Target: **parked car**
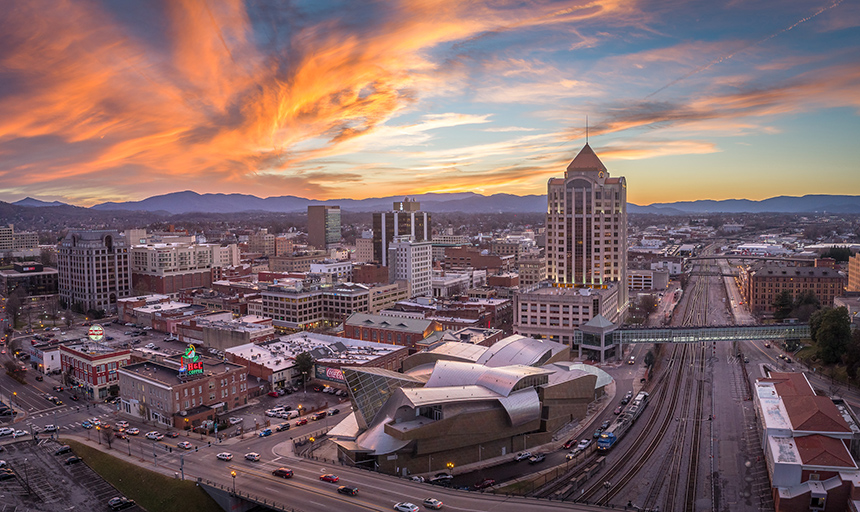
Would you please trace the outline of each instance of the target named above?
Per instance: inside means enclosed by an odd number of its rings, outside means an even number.
[[[319,476],[320,480],[332,483],[334,483],[338,482],[339,478],[339,477],[333,474],[326,474]]]
[[[423,477],[419,476],[411,476],[409,479],[412,481],[422,483],[426,480]]]
[[[280,395],[276,392],[278,391],[271,391],[267,393],[268,396],[273,397],[277,397]]]
[[[493,479],[484,479],[474,485],[474,489],[477,490],[481,490],[492,486],[496,484],[496,481]]]
[[[71,448],[67,445],[63,445],[54,451],[55,456],[64,454],[69,453],[71,452]]]
[[[135,505],[135,501],[124,497],[113,497],[108,502],[108,506],[113,510],[120,510],[131,507]]]
[[[67,465],[71,465],[76,464],[82,462],[81,458],[76,456],[72,456],[65,459],[64,464]]]
[[[358,488],[350,486],[340,486],[337,490],[338,493],[354,496],[358,494]]]
[[[232,425],[238,424],[243,422],[243,418],[239,417],[230,417],[229,420],[229,424]]]
[[[544,454],[537,454],[529,458],[529,464],[536,464],[544,461],[546,457],[545,456]]]
[[[232,460],[233,457],[231,453],[227,452],[221,452],[216,455],[216,457],[220,460],[224,461],[228,461]]]
[[[246,460],[255,461],[259,461],[260,459],[260,454],[255,452],[251,452],[246,454],[244,456]]]
[[[432,477],[428,480],[432,483],[440,482],[449,481],[453,479],[453,476],[447,473],[439,473]]]
[[[283,478],[292,478],[293,476],[293,471],[290,469],[281,467],[277,469],[272,472],[273,476],[277,476]]]
[[[423,502],[424,506],[428,508],[437,510],[442,508],[443,504],[440,500],[433,498],[426,498]]]

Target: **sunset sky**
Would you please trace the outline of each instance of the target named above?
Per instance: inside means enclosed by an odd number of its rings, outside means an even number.
[[[549,177],[559,176],[584,143],[587,115],[590,143],[611,173],[627,177],[629,201],[639,204],[701,199],[750,198],[812,194],[860,194],[860,0],[627,1],[623,0],[469,2],[465,1],[113,0],[28,0],[5,3],[0,21],[0,200],[12,202],[27,196],[86,206],[101,202],[135,200],[181,190],[332,199],[442,192],[544,194]]]

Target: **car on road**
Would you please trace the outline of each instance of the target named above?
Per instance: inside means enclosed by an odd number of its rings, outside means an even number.
[[[124,432],[120,431],[118,431],[115,433],[115,437],[123,440],[127,440],[128,439],[128,435]]]
[[[88,420],[86,420],[81,423],[82,427],[86,429],[92,429],[94,425]]]
[[[529,458],[529,464],[536,464],[544,461],[546,457],[545,456],[544,454],[537,454]]]
[[[590,446],[593,441],[590,439],[582,439],[579,443],[576,448],[578,450],[584,450],[589,446]]]
[[[792,363],[792,359],[791,358],[786,356],[785,358],[785,362],[790,363]]]
[[[56,425],[51,424],[44,426],[44,432],[48,433],[53,432],[57,432],[58,428]]]
[[[243,422],[243,418],[239,417],[230,417],[229,420],[230,425],[234,425]]]
[[[42,375],[37,375],[35,378],[36,380],[41,382],[45,380],[44,379]]]
[[[65,459],[64,464],[67,465],[71,465],[76,464],[82,462],[81,458],[76,456],[72,456]]]
[[[358,494],[358,488],[350,486],[340,486],[337,490],[338,493],[354,496]]]
[[[101,424],[101,420],[97,418],[90,418],[89,420],[92,424],[96,426],[100,426]]]
[[[28,435],[28,433],[22,430],[15,430],[17,431],[13,432],[12,437],[15,438],[22,437]]]
[[[80,398],[76,395],[73,395],[69,398],[74,401],[78,401],[79,399]]]
[[[130,435],[137,435],[141,432],[140,431],[139,429],[135,427],[131,427],[126,430],[126,434],[127,433]]]
[[[413,503],[407,502],[401,502],[394,505],[393,509],[398,512],[419,512],[419,507]]]
[[[14,429],[6,427],[4,428],[0,428],[0,436],[2,436],[11,435],[13,432],[14,434]]]
[[[188,441],[183,441],[178,443],[177,442],[177,447],[182,448],[186,450],[189,450],[193,448],[193,445]]]
[[[326,417],[327,415],[325,411],[321,411],[323,412],[318,412],[314,414],[311,416],[311,420],[316,421],[317,421]]]
[[[484,479],[475,484],[474,487],[475,490],[480,490],[485,489],[492,486],[496,484],[496,481],[493,479]]]
[[[259,438],[260,437],[266,437],[272,435],[272,431],[270,428],[267,428],[262,430],[258,433]]]
[[[320,476],[320,480],[332,483],[335,483],[339,481],[339,477],[333,474],[324,474]]]
[[[528,460],[531,456],[532,458],[532,453],[528,451],[524,451],[526,452],[521,452],[516,455],[514,459],[516,461]]]
[[[232,460],[233,457],[231,453],[227,452],[221,452],[216,455],[216,457],[220,460],[224,461],[228,461]]]
[[[594,432],[592,437],[595,439],[599,438],[603,431],[603,429],[599,428]]]
[[[166,433],[165,436],[171,438],[177,438],[179,435],[180,434],[176,431],[170,431]]]
[[[771,346],[771,344],[767,342],[764,345],[765,348],[770,348]]]
[[[340,413],[340,410],[338,409],[331,409],[326,413],[331,416],[336,415]]]
[[[51,401],[55,404],[53,405],[59,406],[63,405],[63,401],[56,397],[54,397]]]
[[[126,421],[122,420],[116,422],[116,426],[119,428],[123,428],[127,429],[129,427],[129,423]]]
[[[295,422],[295,426],[302,426],[307,424],[308,422],[307,418],[301,418]]]
[[[620,414],[623,408],[621,407],[623,406],[618,406],[613,410],[613,414],[618,415]]]
[[[275,476],[283,478],[292,478],[293,476],[293,471],[290,469],[281,467],[277,469],[272,472],[272,475]]]
[[[260,454],[255,452],[250,452],[246,454],[245,454],[244,458],[247,460],[254,461],[259,461],[260,459]]]
[[[157,431],[150,431],[144,436],[148,439],[155,441],[160,441],[165,436]]]
[[[135,505],[135,501],[124,497],[115,497],[108,500],[108,505],[111,510],[120,510],[131,507]]]
[[[440,500],[433,498],[427,498],[423,500],[423,503],[426,508],[433,509],[437,510],[442,508],[443,504]]]
[[[566,460],[571,460],[575,458],[578,455],[579,451],[575,450],[573,450],[566,454]]]
[[[57,392],[61,392],[65,389],[61,386],[57,385],[54,385],[52,389]]]
[[[610,420],[605,420],[601,425],[601,430],[606,430],[610,425]]]
[[[568,440],[562,445],[563,450],[564,449],[570,449],[574,444],[578,442],[578,440],[574,438],[572,438]]]
[[[279,432],[285,431],[290,429],[290,424],[288,423],[282,423],[276,427],[276,431]]]

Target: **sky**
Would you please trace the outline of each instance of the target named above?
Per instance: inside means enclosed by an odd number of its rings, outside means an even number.
[[[0,22],[0,200],[11,202],[27,196],[85,206],[108,201],[129,201],[177,191],[253,194],[262,197],[290,195],[322,200],[445,192],[545,194],[547,179],[559,176],[587,140],[613,176],[626,176],[629,201],[638,204],[705,199],[763,199],[779,195],[860,194],[860,0],[730,0],[721,2],[658,0],[493,1],[161,0],[31,0],[6,4]]]

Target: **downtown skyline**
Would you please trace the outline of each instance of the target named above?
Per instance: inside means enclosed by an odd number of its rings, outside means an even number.
[[[193,0],[158,3],[36,0],[12,6],[2,22],[0,45],[0,200],[11,202],[27,196],[85,206],[108,201],[130,201],[186,189],[202,193],[244,193],[263,197],[292,195],[320,200],[467,191],[524,195],[546,193],[546,179],[559,176],[584,144],[587,115],[590,144],[613,175],[627,177],[630,201],[637,204],[704,199],[744,198],[758,200],[779,195],[860,194],[856,135],[860,130],[860,6],[853,1],[731,3],[724,5],[619,1],[498,3],[420,2],[209,2]]]

